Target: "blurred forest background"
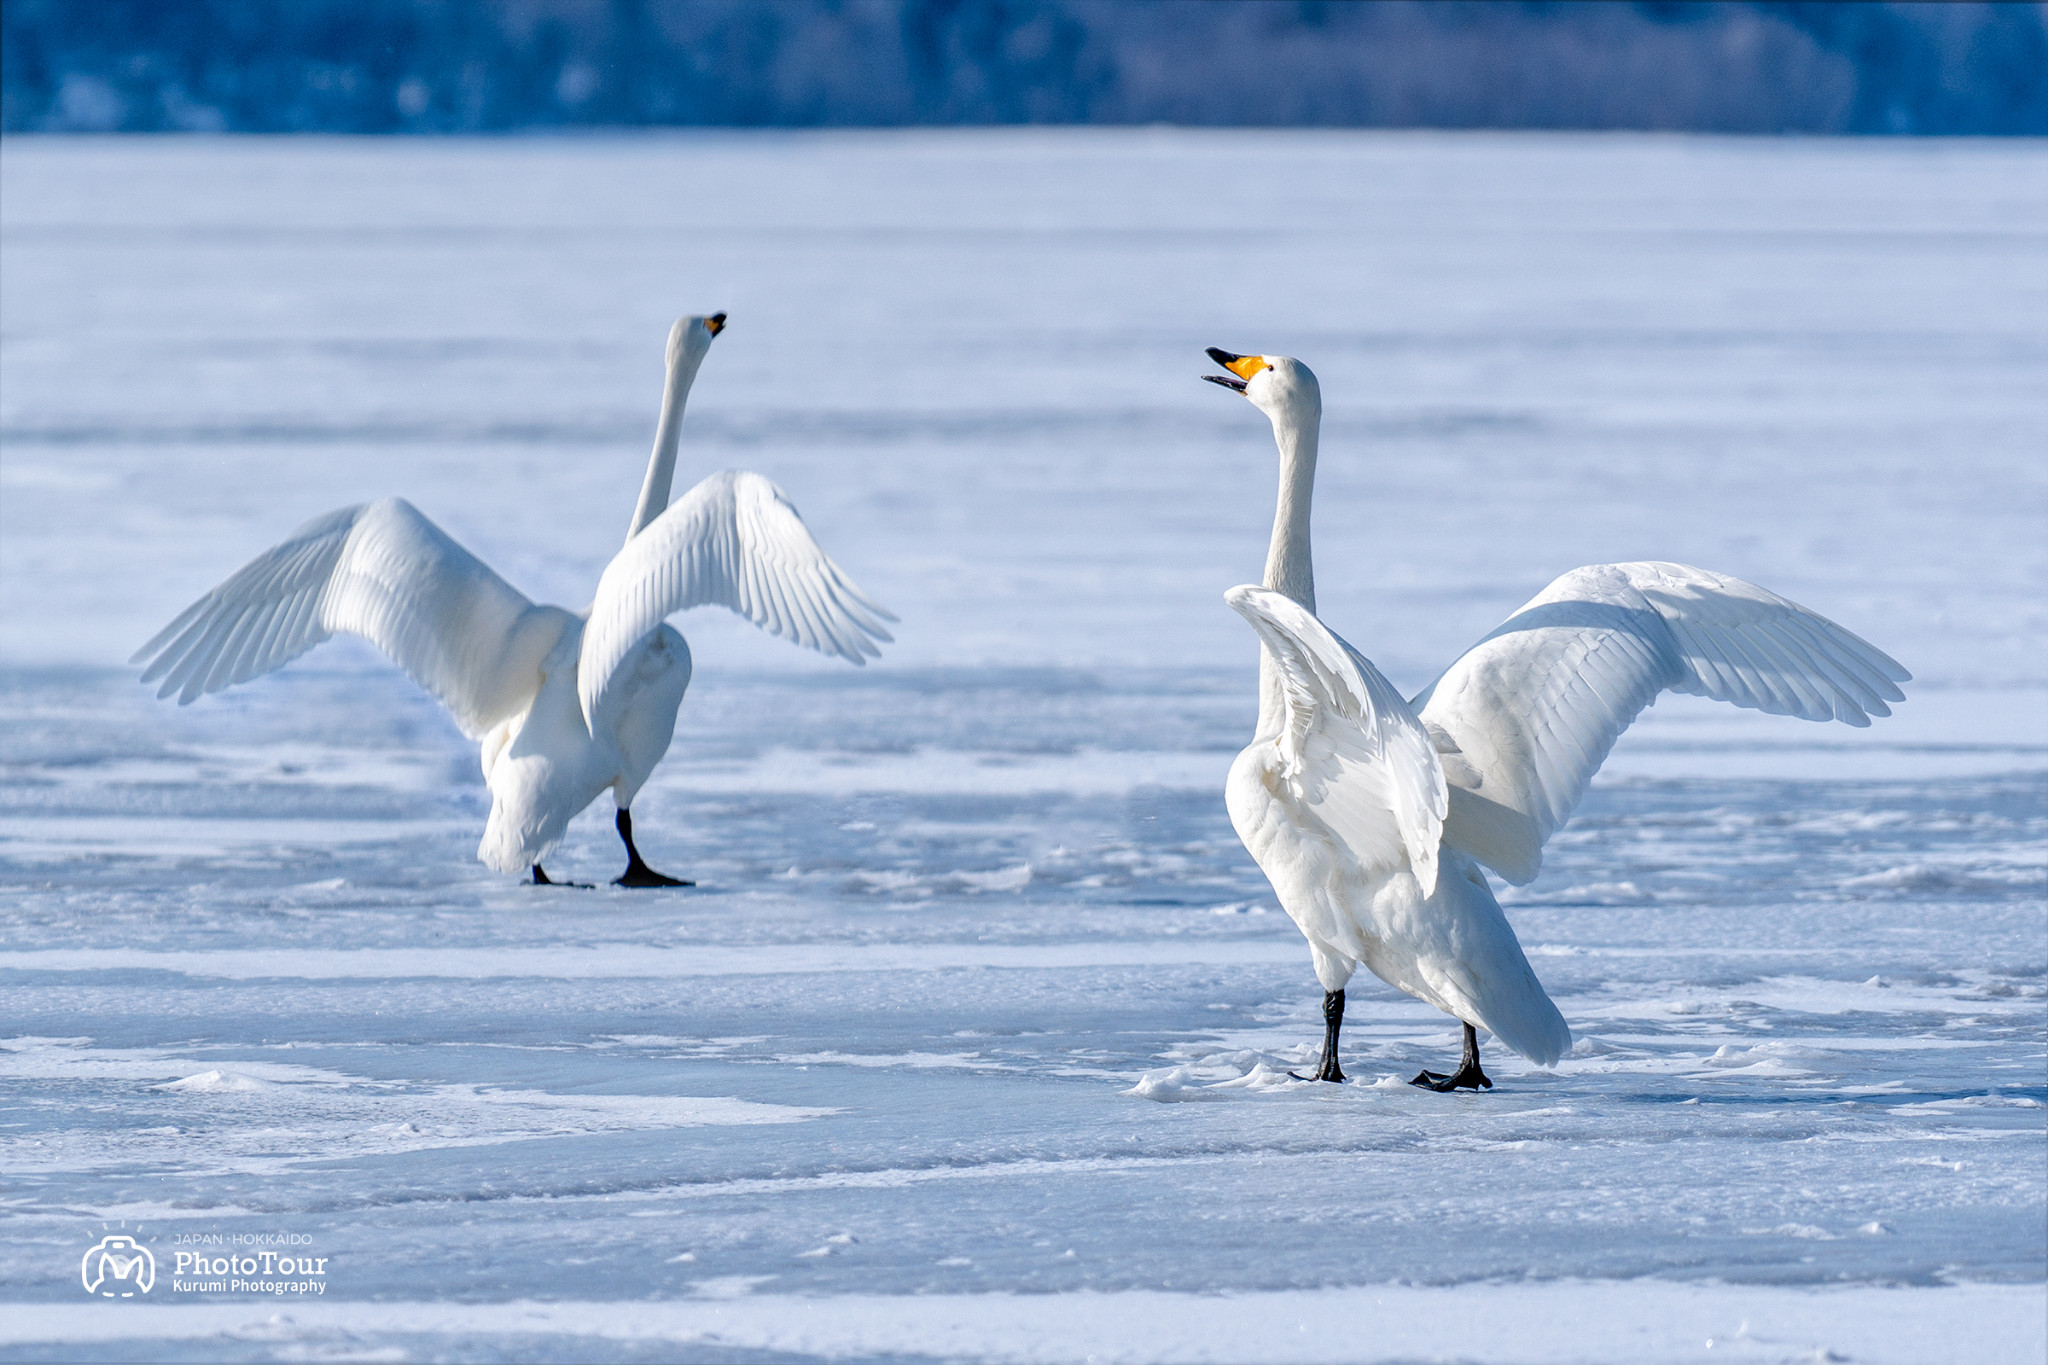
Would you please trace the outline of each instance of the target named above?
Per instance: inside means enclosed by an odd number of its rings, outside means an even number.
[[[2040,4],[1359,2],[1247,0],[8,0],[0,10],[0,127],[7,131],[164,131],[454,133],[577,127],[1084,124],[1662,129],[1756,133],[2048,134],[2048,7]]]

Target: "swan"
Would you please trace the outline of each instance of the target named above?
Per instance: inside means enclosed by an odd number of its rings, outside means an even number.
[[[560,842],[570,820],[610,787],[629,864],[614,884],[630,887],[691,886],[648,867],[634,841],[630,804],[670,745],[678,709],[692,675],[690,648],[665,618],[697,605],[723,605],[778,636],[861,666],[892,638],[880,622],[897,619],[862,592],[820,548],[782,488],[758,473],[730,470],[712,474],[669,505],[686,395],[727,314],[678,318],[666,344],[666,379],[655,443],[624,545],[600,577],[594,601],[580,613],[530,601],[406,501],[390,497],[315,517],[187,608],[133,656],[145,683],[163,679],[158,698],[176,695],[180,705],[275,670],[338,632],[363,636],[445,706],[479,751],[493,806],[476,856],[492,869],[552,884],[541,863]]]
[[[1412,1083],[1439,1091],[1493,1086],[1479,1064],[1478,1027],[1538,1066],[1552,1066],[1572,1044],[1570,1030],[1533,971],[1481,868],[1522,886],[1538,875],[1544,841],[1567,821],[1620,733],[1664,690],[1696,694],[1776,714],[1865,726],[1903,699],[1901,665],[1847,630],[1745,580],[1678,564],[1650,562],[1590,565],[1565,573],[1465,653],[1416,697],[1405,701],[1374,665],[1316,617],[1309,524],[1321,410],[1319,384],[1309,368],[1289,356],[1242,356],[1211,347],[1206,353],[1230,373],[1202,377],[1243,395],[1269,417],[1281,457],[1278,506],[1262,585],[1231,587],[1224,600],[1249,623],[1262,644],[1257,735],[1230,768],[1225,797],[1232,824],[1307,941],[1324,997],[1325,1038],[1316,1080],[1342,1082],[1338,1051],[1347,982],[1360,962],[1387,983],[1456,1017],[1464,1027],[1460,1067],[1449,1074],[1423,1070]]]

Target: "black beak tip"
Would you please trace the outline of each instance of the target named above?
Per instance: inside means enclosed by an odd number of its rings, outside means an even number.
[[[1209,347],[1204,350],[1206,355],[1217,364],[1227,366],[1243,357],[1215,347]]]
[[[1241,394],[1245,393],[1248,387],[1245,381],[1230,377],[1219,375],[1205,375],[1200,377],[1207,381],[1230,389]]]

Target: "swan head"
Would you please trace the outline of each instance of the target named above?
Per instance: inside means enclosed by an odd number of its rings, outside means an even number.
[[[689,315],[677,319],[672,327],[667,344],[666,361],[671,371],[686,367],[692,374],[708,352],[711,342],[725,327],[727,315],[724,311],[708,315]]]
[[[1300,427],[1320,421],[1320,389],[1316,377],[1308,367],[1292,357],[1263,355],[1237,355],[1213,347],[1206,349],[1209,357],[1228,371],[1229,375],[1206,375],[1202,378],[1242,394],[1271,419],[1277,428],[1284,425]]]

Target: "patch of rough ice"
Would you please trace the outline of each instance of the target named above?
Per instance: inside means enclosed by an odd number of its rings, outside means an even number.
[[[981,873],[954,871],[945,880],[970,893],[996,891],[1012,892],[1022,890],[1032,880],[1033,868],[1027,863],[1019,866]]]
[[[779,1063],[802,1065],[836,1065],[869,1068],[903,1067],[915,1069],[960,1069],[1013,1070],[1013,1065],[992,1060],[975,1053],[942,1054],[926,1052],[912,1052],[888,1054],[857,1054],[833,1051],[801,1054],[779,1054],[775,1060]]]
[[[1820,1055],[1812,1050],[1785,1043],[1767,1042],[1745,1048],[1724,1044],[1699,1063],[1714,1070],[1700,1074],[1767,1078],[1796,1079],[1812,1074],[1811,1069],[1793,1064],[1800,1060],[1811,1060]]]
[[[1285,1069],[1273,1066],[1263,1059],[1256,1063],[1250,1071],[1239,1077],[1214,1083],[1210,1088],[1218,1090],[1226,1089],[1271,1090],[1294,1088],[1309,1083]]]
[[[210,1087],[185,1084],[198,1079],[199,1073],[226,1075],[192,1056],[147,1049],[92,1048],[90,1039],[55,1039],[20,1037],[0,1043],[0,1076],[13,1080],[52,1080],[173,1082],[157,1088],[202,1090]],[[234,1074],[258,1084],[229,1088],[254,1089],[259,1084],[313,1085],[336,1088],[358,1084],[357,1079],[335,1071],[293,1064],[236,1060]]]
[[[156,1086],[158,1090],[188,1092],[241,1092],[267,1090],[275,1087],[270,1083],[240,1074],[213,1069]]]
[[[1309,1084],[1261,1055],[1245,1052],[1220,1052],[1198,1061],[1146,1072],[1125,1094],[1162,1102],[1221,1099],[1224,1091],[1268,1092],[1296,1088]]]
[[[1888,1112],[1899,1115],[1933,1115],[1962,1112],[1977,1108],[2008,1108],[2031,1109],[2048,1107],[2042,1100],[2022,1095],[1986,1094],[1923,1102],[1891,1107]]]
[[[1845,879],[1841,884],[1843,890],[1911,894],[1947,892],[1969,895],[1996,894],[2011,891],[2015,885],[2038,881],[2038,875],[1986,876],[1982,872],[1940,867],[1922,863],[1914,863]]]
[[[1196,1079],[1194,1070],[1186,1065],[1148,1071],[1124,1094],[1159,1102],[1178,1102],[1220,1098],[1209,1090],[1206,1084]]]
[[[483,1089],[464,1085],[443,1088],[451,1096],[555,1117],[555,1121],[579,1119],[595,1120],[605,1126],[660,1127],[722,1126],[790,1123],[837,1114],[837,1108],[780,1105],[727,1097],[561,1094],[540,1091]]]
[[[692,1292],[699,1297],[717,1299],[737,1299],[751,1294],[756,1286],[769,1282],[777,1277],[773,1275],[731,1275],[694,1280],[689,1282]]]

